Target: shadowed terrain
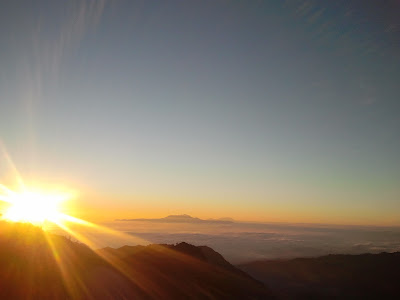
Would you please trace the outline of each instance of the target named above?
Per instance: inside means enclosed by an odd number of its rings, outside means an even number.
[[[331,255],[314,258],[300,258],[289,260],[277,260],[259,261],[243,264],[239,266],[244,271],[267,284],[280,299],[400,299],[400,293],[400,252],[391,253],[350,255]]]
[[[1,222],[0,249],[0,299],[185,299],[189,298],[202,299],[272,299],[270,292],[264,285],[230,264],[218,253],[208,247],[198,247],[185,243],[170,245],[125,246],[118,249],[106,248],[94,252],[85,245],[62,236],[48,234],[40,228],[28,224]]]

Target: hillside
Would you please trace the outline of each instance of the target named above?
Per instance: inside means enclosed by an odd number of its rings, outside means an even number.
[[[39,228],[26,224],[0,222],[0,299],[168,299],[202,299],[206,298],[221,299],[270,299],[271,294],[264,285],[230,264],[218,253],[208,247],[198,247],[183,243],[174,245],[125,246],[117,249],[107,248],[94,252],[85,245],[61,236],[47,234]]]
[[[400,272],[400,252],[391,253],[350,255],[331,255],[314,258],[300,258],[289,260],[279,260],[259,261],[243,264],[238,266],[243,270],[255,278],[262,281],[271,288],[274,293],[281,299],[400,299]]]

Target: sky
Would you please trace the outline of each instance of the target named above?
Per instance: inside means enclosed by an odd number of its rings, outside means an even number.
[[[3,155],[0,161],[0,180],[6,184],[13,180],[4,158],[7,152],[26,183],[67,186],[77,192],[69,208],[75,215],[95,219],[161,217],[171,214],[187,214],[204,218],[230,217],[241,220],[273,222],[308,222],[346,224],[400,225],[400,84],[400,26],[399,21],[400,5],[399,1],[314,1],[310,0],[266,1],[105,1],[0,1],[0,138]]]

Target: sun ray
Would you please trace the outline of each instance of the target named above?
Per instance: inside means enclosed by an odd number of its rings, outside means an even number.
[[[77,291],[76,284],[73,280],[74,276],[71,276],[66,265],[66,261],[60,257],[59,251],[53,241],[51,236],[46,232],[44,232],[44,235],[52,253],[54,259],[61,273],[62,278],[65,288],[66,286],[67,291],[71,297],[73,299],[77,298]]]
[[[8,197],[1,195],[0,196],[0,201],[6,202],[7,203],[11,203],[9,199],[8,198]]]
[[[12,193],[8,192],[8,195],[2,195],[0,199],[11,204],[4,213],[3,218],[8,220],[15,221],[29,222],[35,224],[42,224],[46,221],[54,222],[54,220],[58,220],[61,215],[59,207],[59,204],[70,197],[62,194],[49,194],[41,193],[29,190],[25,190],[21,192],[14,192]]]
[[[101,233],[108,234],[112,236],[121,238],[122,239],[127,242],[132,242],[132,243],[145,245],[150,243],[150,241],[141,238],[134,235],[125,233],[120,231],[114,230],[108,227],[97,224],[77,218],[69,215],[63,214],[62,213],[61,217],[63,221],[72,222],[72,223],[82,225],[90,228]]]
[[[2,184],[0,184],[0,191],[1,189],[4,193],[5,191],[5,194],[9,196],[11,195],[15,195],[15,192],[11,190],[6,186]]]
[[[19,187],[23,189],[25,188],[25,185],[19,172],[7,151],[3,143],[0,138],[0,151],[2,152],[8,166],[11,170],[17,182]]]
[[[64,224],[63,223],[62,221],[57,221],[54,223],[66,232],[75,238],[79,241],[85,244],[91,248],[96,248],[96,244],[91,241],[85,237],[85,236],[80,233],[74,231]]]
[[[100,257],[106,261],[115,268],[128,279],[144,292],[149,295],[155,298],[159,298],[163,296],[156,292],[157,286],[149,280],[145,280],[127,264],[112,255],[108,255],[102,252],[96,252]],[[55,223],[66,232],[78,240],[87,245],[92,249],[98,246],[90,240],[81,233],[76,232],[70,228],[62,222]],[[68,215],[64,215],[65,219],[72,222],[90,227],[91,228],[99,228],[115,234],[116,232],[110,229],[94,224],[90,222],[79,219]]]
[[[19,222],[27,222],[42,226],[50,222],[68,234],[87,246],[90,251],[100,248],[92,234],[91,239],[87,236],[94,232],[105,234],[120,238],[126,243],[141,244],[149,244],[150,242],[133,235],[111,229],[107,227],[89,222],[64,213],[59,209],[58,204],[68,199],[72,196],[67,193],[55,193],[39,192],[25,185],[18,171],[0,140],[0,152],[2,152],[7,164],[15,178],[18,187],[17,191],[0,182],[0,201],[10,204],[6,211],[2,216],[2,219]],[[45,237],[50,251],[60,272],[64,285],[72,299],[80,298],[84,295],[89,296],[87,287],[83,283],[78,274],[71,274],[69,264],[73,259],[73,253],[69,253],[68,249],[63,251],[60,255],[58,243],[53,242],[54,236],[45,230],[44,231]],[[141,274],[132,269],[130,265],[118,258],[100,251],[95,251],[102,259],[111,265],[138,288],[146,294],[155,298],[163,297],[157,290],[157,286],[149,280],[142,278]],[[70,226],[77,227],[78,225],[78,230],[73,230]]]

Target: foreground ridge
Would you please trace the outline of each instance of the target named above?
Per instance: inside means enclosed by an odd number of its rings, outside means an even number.
[[[223,299],[272,299],[272,294],[264,285],[230,264],[218,253],[206,246],[197,247],[186,243],[170,245],[126,246],[117,249],[107,248],[94,251],[85,245],[62,236],[48,234],[39,228],[29,224],[0,222],[1,235],[0,240],[0,299],[168,299],[202,299],[206,298]]]
[[[354,255],[334,254],[313,258],[299,258],[287,260],[276,260],[256,261],[242,264],[238,267],[270,287],[276,296],[282,299],[400,299],[400,275],[398,271],[400,267],[400,252],[388,253],[384,252],[379,254],[366,254]]]

